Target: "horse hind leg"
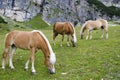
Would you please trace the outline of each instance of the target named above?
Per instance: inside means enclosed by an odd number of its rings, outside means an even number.
[[[54,33],[53,36],[53,43],[55,46],[55,38],[56,38],[58,34],[56,33]]]
[[[92,39],[92,31],[90,31],[90,39]]]
[[[67,46],[70,46],[69,39],[70,36],[68,34],[67,42]]]
[[[9,46],[5,47],[3,54],[3,58],[2,65],[2,69],[5,69],[5,65],[7,62],[7,60],[9,52]]]
[[[9,66],[11,69],[15,69],[14,68],[12,60],[14,54],[16,50],[16,46],[14,45],[10,46],[12,47],[12,50],[10,54],[9,55],[10,59],[9,60]]]

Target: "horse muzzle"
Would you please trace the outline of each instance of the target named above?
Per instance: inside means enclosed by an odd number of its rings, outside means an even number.
[[[80,38],[83,39],[83,35],[81,35]]]
[[[55,69],[53,68],[51,69],[49,69],[49,73],[51,74],[55,74]]]
[[[77,44],[73,43],[73,47],[76,47],[76,45]]]

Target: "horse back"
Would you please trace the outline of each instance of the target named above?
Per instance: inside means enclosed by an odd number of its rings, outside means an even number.
[[[5,40],[5,45],[13,46],[11,45],[13,45],[19,48],[24,49],[29,49],[34,46],[35,47],[39,47],[37,48],[41,47],[36,44],[41,43],[39,41],[40,39],[38,38],[40,38],[38,33],[34,32],[20,31],[13,31],[9,33],[8,33]]]
[[[63,34],[61,33],[65,32],[66,28],[65,29],[65,24],[61,22],[57,22],[54,24],[53,31],[55,33]]]
[[[74,31],[72,25],[71,26],[70,22],[57,22],[54,24],[53,31],[54,32],[61,34],[65,33],[66,34],[74,33]]]
[[[94,21],[90,20],[89,22],[88,20],[85,28],[87,29],[91,29],[95,30],[99,29],[102,25],[103,24],[99,21]]]

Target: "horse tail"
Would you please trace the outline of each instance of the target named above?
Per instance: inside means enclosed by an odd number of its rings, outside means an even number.
[[[55,31],[56,23],[58,22],[56,22],[53,26],[53,34]]]
[[[81,28],[80,33],[81,40],[83,37],[83,33],[85,29],[87,22],[85,22]]]
[[[48,46],[50,53],[50,62],[51,64],[55,64],[56,60],[56,56],[55,55],[49,42],[47,38],[41,31],[37,30],[33,30],[33,32],[39,32],[39,33],[45,40]]]
[[[70,23],[74,32],[73,35],[74,38],[73,39],[74,43],[75,42],[76,44],[77,40],[75,29],[72,23]]]
[[[10,46],[9,41],[9,34],[7,34],[5,35],[4,44],[5,46],[4,51],[2,57],[3,55],[3,61],[2,65],[4,65],[4,63],[6,63],[8,58]],[[8,42],[7,43],[7,41],[8,41]],[[4,70],[4,67],[3,68]]]

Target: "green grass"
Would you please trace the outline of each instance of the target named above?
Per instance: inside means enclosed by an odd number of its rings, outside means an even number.
[[[35,16],[33,19],[32,19],[29,21],[25,22],[26,26],[36,29],[43,29],[44,27],[44,29],[48,27],[49,27],[48,24],[43,21],[40,15]]]
[[[35,75],[31,75],[31,64],[29,65],[29,69],[28,71],[24,71],[24,66],[29,56],[29,51],[25,50],[17,49],[16,54],[15,54],[13,59],[13,63],[15,67],[15,70],[11,70],[6,64],[6,69],[4,70],[3,71],[0,67],[0,80],[102,80],[100,79],[107,80],[119,80],[120,78],[120,26],[110,27],[109,28],[109,38],[108,40],[104,39],[106,38],[100,39],[101,34],[101,30],[93,31],[93,39],[91,40],[84,40],[86,39],[81,40],[79,34],[80,27],[76,27],[77,41],[77,46],[75,47],[69,46],[71,47],[67,47],[66,42],[66,35],[63,45],[63,47],[60,47],[61,38],[60,34],[56,39],[56,45],[54,46],[52,42],[52,26],[41,30],[47,37],[56,55],[57,61],[55,65],[56,71],[56,73],[52,75],[48,73],[48,71],[44,64],[44,57],[42,52],[40,51],[37,52],[37,54],[35,54],[35,68],[37,72],[37,74]],[[0,59],[0,63],[2,63],[2,55],[4,47],[4,38],[5,34],[9,31],[4,31],[0,32],[0,55],[1,55]],[[23,29],[26,30],[32,30],[30,29]],[[62,74],[62,73],[66,73],[67,74]],[[1,64],[0,66],[1,68]]]

